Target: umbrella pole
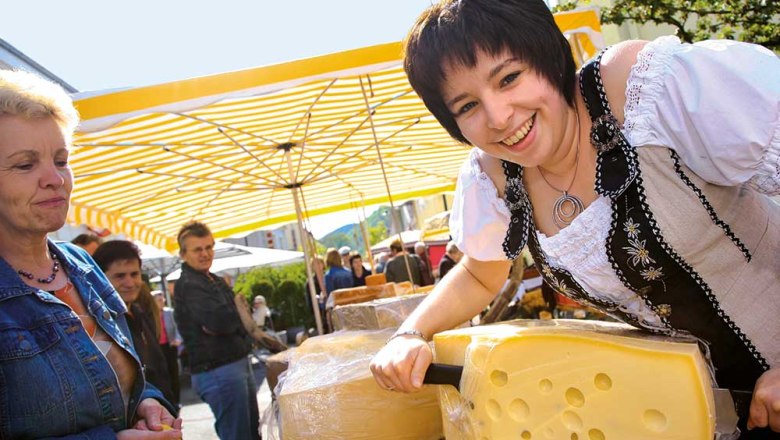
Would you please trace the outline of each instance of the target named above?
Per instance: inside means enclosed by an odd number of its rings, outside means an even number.
[[[369,242],[369,237],[367,229],[367,218],[365,214],[365,204],[361,194],[361,201],[362,219],[359,210],[358,212],[359,224],[365,247],[366,255],[370,265],[372,274],[376,274],[374,259],[371,250],[371,246]]]
[[[299,184],[290,184],[293,197],[296,213],[299,236],[302,237],[300,241],[303,249],[310,297],[318,335],[324,334],[322,321],[313,277],[312,276],[311,261],[308,248],[305,237],[302,218],[302,213],[298,198],[298,190]],[[291,144],[284,144],[279,147],[284,150],[290,176],[290,181],[295,183],[295,178],[290,154]]]
[[[167,277],[166,279],[167,274],[163,273],[160,274],[161,285],[161,289],[164,295],[165,301],[166,301],[166,305],[170,307],[174,307],[173,306],[172,298],[167,286]]]

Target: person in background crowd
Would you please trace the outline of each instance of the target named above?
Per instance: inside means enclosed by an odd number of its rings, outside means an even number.
[[[95,235],[91,234],[82,233],[75,237],[71,242],[76,245],[87,251],[91,256],[95,251],[100,244],[102,244],[102,239]]]
[[[137,248],[132,242],[123,240],[112,240],[101,244],[95,252],[93,258],[106,275],[113,286],[119,293],[128,309],[127,320],[132,336],[134,346],[144,365],[147,380],[158,388],[172,404],[175,400],[169,376],[167,363],[164,355],[159,346],[158,337],[155,328],[154,316],[148,313],[137,303],[142,290],[146,289],[146,294],[151,297],[148,287],[143,282],[141,276],[141,261],[140,254]]]
[[[328,268],[324,278],[325,278],[325,283],[328,296],[334,291],[340,289],[353,287],[352,273],[343,266],[340,252],[333,248],[327,249],[326,258],[326,264]],[[349,261],[347,259],[347,265],[349,265]]]
[[[158,340],[161,332],[161,313],[155,299],[152,294],[152,291],[148,283],[144,280],[148,280],[148,277],[144,278],[142,275],[143,286],[135,302],[141,309],[144,313],[152,318],[154,333]]]
[[[445,250],[445,254],[442,258],[439,265],[439,279],[441,279],[459,262],[463,255],[463,254],[458,248],[454,241],[449,241],[446,246]]]
[[[257,389],[248,356],[252,347],[251,338],[245,328],[234,299],[234,294],[222,278],[210,272],[214,256],[214,240],[210,230],[205,224],[195,221],[183,225],[178,234],[179,254],[182,259],[181,277],[175,282],[174,317],[188,352],[193,387],[203,401],[208,404],[215,416],[215,428],[220,440],[242,439],[259,440],[259,413],[256,395]]]
[[[262,329],[266,329],[268,324],[272,328],[270,317],[270,310],[267,306],[266,300],[263,295],[256,295],[253,301],[252,313],[252,317],[257,326]]]
[[[741,439],[780,438],[780,278],[780,206],[769,197],[780,195],[780,57],[762,46],[726,40],[683,43],[672,35],[648,41],[625,41],[605,49],[577,70],[568,38],[561,33],[547,4],[541,0],[443,0],[427,8],[406,38],[404,68],[413,88],[453,138],[473,147],[459,174],[450,220],[450,232],[466,256],[415,310],[370,364],[380,387],[408,391],[418,390],[432,354],[427,339],[474,316],[491,301],[506,278],[510,265],[526,244],[545,281],[570,298],[587,303],[645,331],[660,334],[690,334],[704,342],[718,387],[753,391],[749,417],[740,419]]]
[[[363,264],[361,255],[357,252],[353,252],[349,259],[349,265],[351,270],[353,282],[354,287],[362,286],[366,286],[366,278],[370,273]]]
[[[390,245],[391,258],[387,263],[384,270],[386,276],[387,282],[394,282],[399,283],[405,281],[409,281],[419,286],[422,280],[419,257],[413,254],[409,254],[404,250],[400,240],[396,239]]]
[[[390,258],[390,254],[386,252],[381,252],[380,254],[376,256],[376,261],[375,270],[377,274],[382,273],[383,273],[387,262]]]
[[[240,293],[234,294],[234,300],[242,323],[246,331],[255,342],[257,346],[268,349],[272,353],[277,353],[286,350],[287,346],[274,336],[263,330],[253,319],[249,304],[245,296]]]
[[[0,379],[0,437],[11,439],[58,438],[74,439],[169,440],[181,438],[181,421],[170,414],[175,410],[154,386],[146,383],[140,361],[131,343],[125,315],[126,305],[86,251],[70,243],[55,243],[46,236],[65,225],[73,184],[73,175],[68,161],[74,129],[79,118],[70,98],[62,88],[31,73],[0,70],[0,330]],[[163,431],[165,425],[173,426],[173,431]]]
[[[351,252],[351,248],[348,246],[341,246],[343,247],[339,248],[338,252],[341,257],[342,261],[342,266],[345,268],[349,269],[350,265],[349,264],[349,257]]]
[[[433,285],[434,281],[430,261],[427,250],[427,246],[423,241],[418,241],[414,247],[415,253],[419,258],[420,262],[421,286]]]
[[[165,296],[162,291],[156,290],[151,292],[159,311],[160,321],[160,333],[158,342],[166,361],[167,369],[172,390],[172,403],[178,406],[180,402],[180,380],[178,358],[178,351],[183,341],[176,325],[173,314],[173,309],[166,306]]]

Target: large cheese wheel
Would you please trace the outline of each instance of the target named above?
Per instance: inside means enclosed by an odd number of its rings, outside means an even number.
[[[441,398],[445,435],[447,439],[629,440],[662,439],[710,440],[714,437],[714,405],[709,367],[695,342],[649,336],[625,325],[591,321],[523,321],[444,332],[434,336],[436,362],[465,365],[460,394],[451,387],[442,387]]]

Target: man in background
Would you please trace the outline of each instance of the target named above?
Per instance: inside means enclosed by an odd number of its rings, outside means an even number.
[[[70,242],[86,250],[89,255],[93,255],[98,247],[102,244],[102,240],[95,235],[84,233],[86,234],[79,234]]]
[[[150,295],[148,286],[144,284],[141,275],[141,261],[139,249],[131,242],[124,240],[111,240],[100,245],[93,254],[93,258],[110,282],[120,295],[128,310],[126,317],[129,329],[132,335],[133,344],[144,366],[145,375],[148,381],[159,389],[167,400],[174,405],[178,412],[167,371],[167,364],[158,344],[158,340],[153,316],[141,307],[139,299],[142,294]]]
[[[446,246],[445,254],[442,258],[439,264],[439,279],[441,279],[459,262],[463,255],[463,254],[458,248],[454,241],[449,241]]]
[[[174,317],[188,353],[193,387],[203,401],[208,404],[215,416],[215,428],[220,440],[233,440],[244,439],[259,440],[259,413],[253,372],[248,357],[252,347],[251,340],[243,324],[234,300],[234,294],[222,278],[210,272],[214,256],[214,239],[208,227],[201,222],[189,222],[180,229],[177,239],[182,260],[181,275],[175,284]]]
[[[421,286],[425,286],[434,284],[434,281],[432,273],[432,269],[428,255],[428,251],[427,246],[423,241],[418,241],[414,247],[415,254],[418,256],[420,264],[421,280]]]
[[[343,247],[339,248],[338,252],[341,258],[343,267],[349,270],[350,268],[349,258],[351,250],[352,249],[348,246],[341,246]]]
[[[387,282],[398,282],[409,281],[418,286],[422,285],[422,278],[420,268],[420,261],[418,256],[413,254],[411,255],[404,250],[401,241],[397,239],[390,244],[391,259],[386,264],[384,271],[386,276]]]

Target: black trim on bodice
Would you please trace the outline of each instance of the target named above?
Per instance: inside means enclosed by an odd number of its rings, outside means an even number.
[[[721,308],[717,299],[705,281],[664,239],[647,202],[638,156],[621,131],[622,127],[611,113],[600,75],[601,52],[595,59],[585,65],[580,73],[580,88],[593,123],[591,141],[598,151],[595,191],[611,199],[612,219],[605,250],[613,270],[625,287],[637,294],[659,319],[655,322],[647,322],[628,312],[623,305],[589,295],[567,270],[550,265],[538,241],[530,199],[522,184],[523,170],[518,164],[502,161],[507,183],[505,190],[506,203],[511,213],[511,220],[503,245],[505,253],[510,259],[516,258],[527,243],[544,281],[561,293],[579,302],[596,307],[630,324],[654,333],[673,335],[690,333],[708,346],[718,385],[734,389],[752,390],[756,380],[770,366],[752,343]],[[702,193],[683,173],[674,155],[676,171],[686,185],[695,192],[712,219],[742,251],[749,260],[750,254],[745,246],[717,216]]]

